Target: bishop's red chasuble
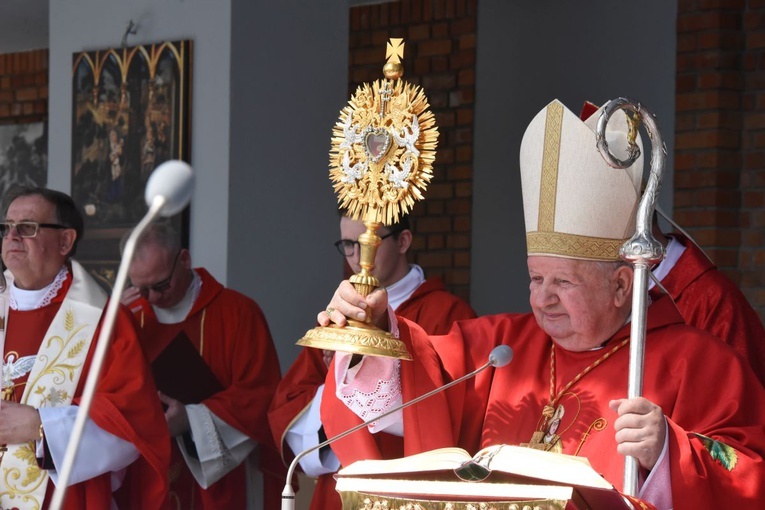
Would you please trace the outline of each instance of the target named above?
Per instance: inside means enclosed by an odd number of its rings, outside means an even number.
[[[684,236],[677,234],[672,235],[686,248],[674,266],[661,283],[666,288],[687,324],[709,332],[727,343],[749,362],[762,383],[765,385],[765,329],[760,318],[734,283],[721,272],[717,268],[704,254],[700,249]],[[659,297],[658,289],[652,289],[652,296]]]
[[[755,508],[765,499],[765,391],[748,365],[719,340],[701,331],[685,326],[669,299],[660,299],[649,308],[643,396],[662,407],[669,425],[669,447],[672,493],[675,509],[718,508]],[[473,453],[487,445],[529,443],[540,425],[543,408],[549,404],[552,379],[555,395],[587,367],[630,336],[628,324],[597,351],[571,352],[556,347],[554,378],[551,374],[552,339],[538,327],[532,314],[505,314],[458,322],[448,335],[430,339],[417,325],[401,319],[401,335],[415,361],[401,363],[401,382],[404,402],[484,365],[493,347],[504,343],[514,348],[513,362],[504,368],[486,370],[474,378],[403,411],[405,456],[455,444]],[[626,397],[629,350],[627,344],[562,393],[555,427],[548,427],[543,435],[563,453],[583,456],[618,489],[622,488],[624,457],[616,452],[613,423],[617,415],[607,407],[609,400]],[[330,370],[322,404],[322,419],[328,436],[342,432],[360,420],[335,397],[335,380]],[[344,466],[361,459],[387,457],[369,435],[355,434],[337,442],[333,448]]]

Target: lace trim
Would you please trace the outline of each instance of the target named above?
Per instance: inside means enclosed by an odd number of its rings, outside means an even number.
[[[47,290],[39,302],[35,305],[33,309],[38,309],[50,304],[57,295],[68,275],[68,268],[65,266],[62,267],[52,283],[48,286]],[[18,304],[11,287],[9,305],[12,310],[18,310]]]
[[[366,421],[382,414],[391,409],[396,405],[401,394],[401,386],[399,366],[400,362],[396,360],[397,366],[392,375],[392,379],[388,380],[384,380],[378,379],[371,392],[363,392],[356,389],[349,395],[341,394],[337,396],[342,399],[346,406],[364,421]]]
[[[208,442],[215,445],[218,453],[219,451],[219,460],[226,470],[229,470],[234,464],[234,460],[232,454],[226,446],[213,420],[211,411],[205,408],[204,410],[206,415],[203,421],[204,434]]]

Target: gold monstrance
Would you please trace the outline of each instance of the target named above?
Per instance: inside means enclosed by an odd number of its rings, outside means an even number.
[[[423,198],[423,192],[431,178],[437,143],[438,131],[426,97],[421,88],[401,80],[404,39],[390,39],[386,54],[387,62],[383,69],[385,79],[361,85],[343,110],[333,130],[330,154],[330,175],[341,208],[346,209],[352,219],[362,219],[367,230],[359,237],[361,271],[351,277],[350,281],[361,295],[366,296],[379,286],[379,280],[372,275],[376,251],[382,241],[376,232],[382,224],[391,225],[410,210],[415,201]],[[368,319],[366,323],[349,319],[346,327],[331,326],[314,328],[298,341],[298,345],[353,353],[411,359],[404,344],[389,333],[376,328]]]

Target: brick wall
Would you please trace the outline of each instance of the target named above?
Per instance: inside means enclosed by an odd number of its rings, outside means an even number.
[[[0,124],[9,124],[47,121],[48,105],[48,49],[9,54],[0,54]]]
[[[765,0],[680,0],[678,4],[677,45],[675,188],[674,218],[690,231],[720,268],[737,283],[761,317],[765,317],[765,112]]]
[[[760,315],[765,318],[765,0],[679,0],[677,27],[677,94],[674,217],[695,236],[722,270],[738,283]],[[416,204],[412,217],[416,235],[411,259],[423,266],[429,276],[442,275],[452,291],[466,298],[469,294],[470,236],[472,201],[472,150],[477,0],[403,0],[396,2],[352,8],[350,14],[349,96],[360,83],[381,78],[387,40],[391,37],[405,38],[405,79],[425,87],[441,133],[433,181],[426,192],[426,201]],[[0,55],[0,123],[34,122],[47,119],[48,50]]]
[[[425,200],[415,205],[411,216],[414,238],[410,259],[424,268],[427,277],[441,276],[451,291],[467,299],[469,295],[472,193],[473,128],[474,104],[476,25],[476,0],[403,0],[396,2],[351,8],[350,14],[349,97],[361,83],[382,79],[386,43],[390,37],[403,38],[405,43],[404,66],[404,79],[424,87],[439,128],[438,148],[432,181],[425,193]]]

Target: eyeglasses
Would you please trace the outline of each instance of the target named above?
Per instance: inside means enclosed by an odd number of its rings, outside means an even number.
[[[36,236],[40,228],[63,229],[73,228],[58,224],[40,223],[32,221],[16,222],[7,221],[0,224],[0,234],[3,238],[7,237],[14,228],[15,228],[19,236],[26,238],[31,238]]]
[[[356,248],[360,244],[358,240],[340,239],[333,244],[337,249],[340,254],[346,257],[352,257]],[[401,229],[396,231],[392,231],[380,237],[381,241],[391,236],[401,232]]]
[[[175,257],[171,270],[168,277],[152,285],[144,287],[137,287],[141,296],[145,298],[149,295],[150,291],[161,294],[168,290],[171,286],[175,271],[176,266],[179,259],[180,254],[182,250],[179,250]]]

